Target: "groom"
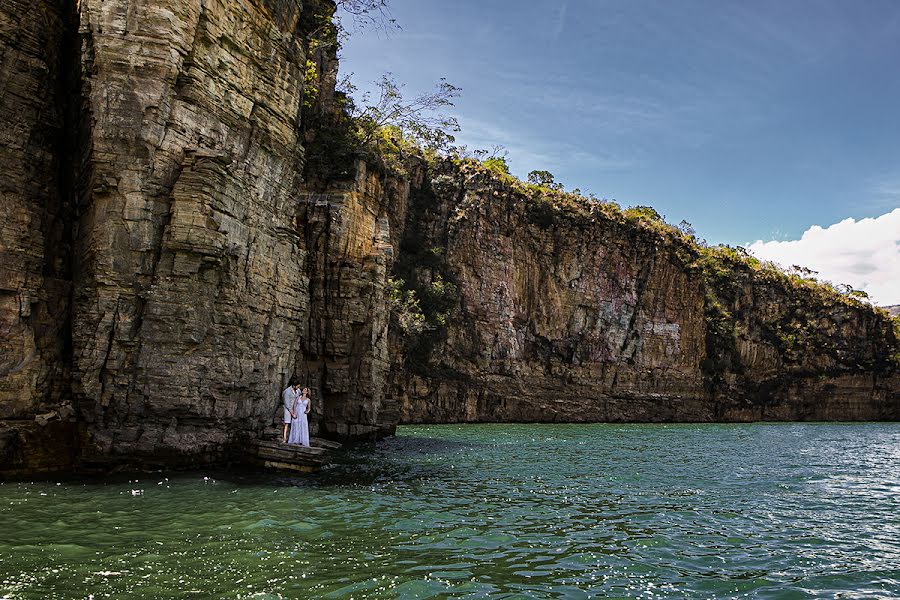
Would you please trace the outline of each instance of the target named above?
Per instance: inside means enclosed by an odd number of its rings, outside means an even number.
[[[287,443],[289,427],[294,416],[294,406],[298,395],[297,391],[300,385],[297,377],[292,377],[287,388],[283,391],[282,396],[284,410],[283,417],[283,443]]]

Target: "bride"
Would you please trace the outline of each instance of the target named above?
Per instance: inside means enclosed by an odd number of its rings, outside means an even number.
[[[288,440],[288,444],[301,445],[306,447],[310,446],[309,438],[308,415],[311,409],[311,400],[309,396],[310,391],[308,387],[304,387],[300,395],[296,400],[294,405],[293,418],[291,422],[290,435]]]

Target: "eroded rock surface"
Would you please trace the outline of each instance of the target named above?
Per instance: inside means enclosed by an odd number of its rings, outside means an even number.
[[[292,373],[300,374],[314,391],[313,432],[347,438],[381,436],[394,430],[397,411],[381,410],[383,381],[387,368],[387,309],[382,291],[391,260],[389,205],[404,202],[405,186],[368,172],[360,162],[350,180],[310,191],[304,177],[303,117],[308,60],[334,70],[334,45],[308,52],[309,13],[330,15],[334,5],[322,2],[231,0],[110,1],[83,0],[72,15],[61,15],[63,3],[44,2],[36,13],[27,2],[5,2],[5,73],[12,74],[3,96],[6,178],[2,302],[4,345],[0,418],[29,420],[73,399],[80,428],[80,463],[135,460],[139,464],[193,463],[219,459],[235,442],[272,424],[281,390]],[[58,68],[67,39],[80,76],[65,89]],[[79,116],[64,134],[75,138],[65,155],[58,139],[69,100]],[[76,230],[65,253],[53,247],[65,226]],[[58,225],[58,208],[68,200],[78,208]]]
[[[220,460],[274,423],[287,378],[296,373],[313,391],[312,434],[344,439],[371,439],[392,433],[398,422],[819,419],[900,419],[896,374],[887,358],[897,344],[887,319],[869,310],[822,302],[737,271],[721,286],[695,265],[695,256],[640,227],[523,194],[479,170],[416,161],[393,175],[376,156],[367,163],[330,138],[335,120],[336,44],[327,25],[335,6],[326,0],[0,0],[0,137],[0,474],[24,474],[70,467],[185,466]],[[421,291],[439,320],[413,336],[397,328],[398,280]]]
[[[296,366],[309,308],[302,232],[295,223],[304,151],[298,140],[304,55],[297,26],[301,4],[289,1],[270,8],[254,2],[128,2],[86,1],[79,3],[85,108],[91,115],[91,145],[86,150],[90,185],[81,201],[74,320],[74,389],[90,439],[84,453],[157,455],[162,451],[208,454],[224,448],[231,436],[273,412],[271,399]]]
[[[889,357],[896,344],[890,320],[870,308],[826,301],[734,268],[721,284],[698,268],[696,254],[649,229],[610,219],[602,211],[568,206],[518,191],[481,170],[445,164],[410,198],[408,232],[398,270],[426,302],[435,279],[456,285],[455,306],[446,324],[414,335],[394,335],[391,391],[399,401],[402,422],[543,421],[650,421],[859,420],[900,418],[900,384]],[[713,306],[729,317],[727,323],[718,322]]]

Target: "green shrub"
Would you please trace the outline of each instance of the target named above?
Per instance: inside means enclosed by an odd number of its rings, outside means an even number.
[[[489,170],[499,175],[510,175],[509,167],[506,158],[503,156],[494,156],[483,161],[483,166]]]
[[[622,212],[626,218],[634,220],[642,220],[654,223],[665,223],[664,219],[653,207],[638,205],[626,209]]]
[[[401,279],[388,278],[388,296],[392,313],[404,334],[411,335],[419,334],[425,329],[426,319],[414,290],[405,289],[405,282]]]
[[[317,63],[311,60],[307,60],[304,75],[303,102],[304,109],[308,111],[313,108],[318,97],[319,93],[319,73]]]

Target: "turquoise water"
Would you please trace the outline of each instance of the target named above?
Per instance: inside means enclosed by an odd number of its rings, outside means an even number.
[[[750,425],[504,425],[403,427],[396,438],[347,454],[344,462],[313,478],[274,477],[249,473],[160,474],[103,483],[75,481],[0,484],[0,598],[88,597],[371,598],[578,598],[597,597],[688,598],[871,598],[900,597],[900,424],[754,424]]]

